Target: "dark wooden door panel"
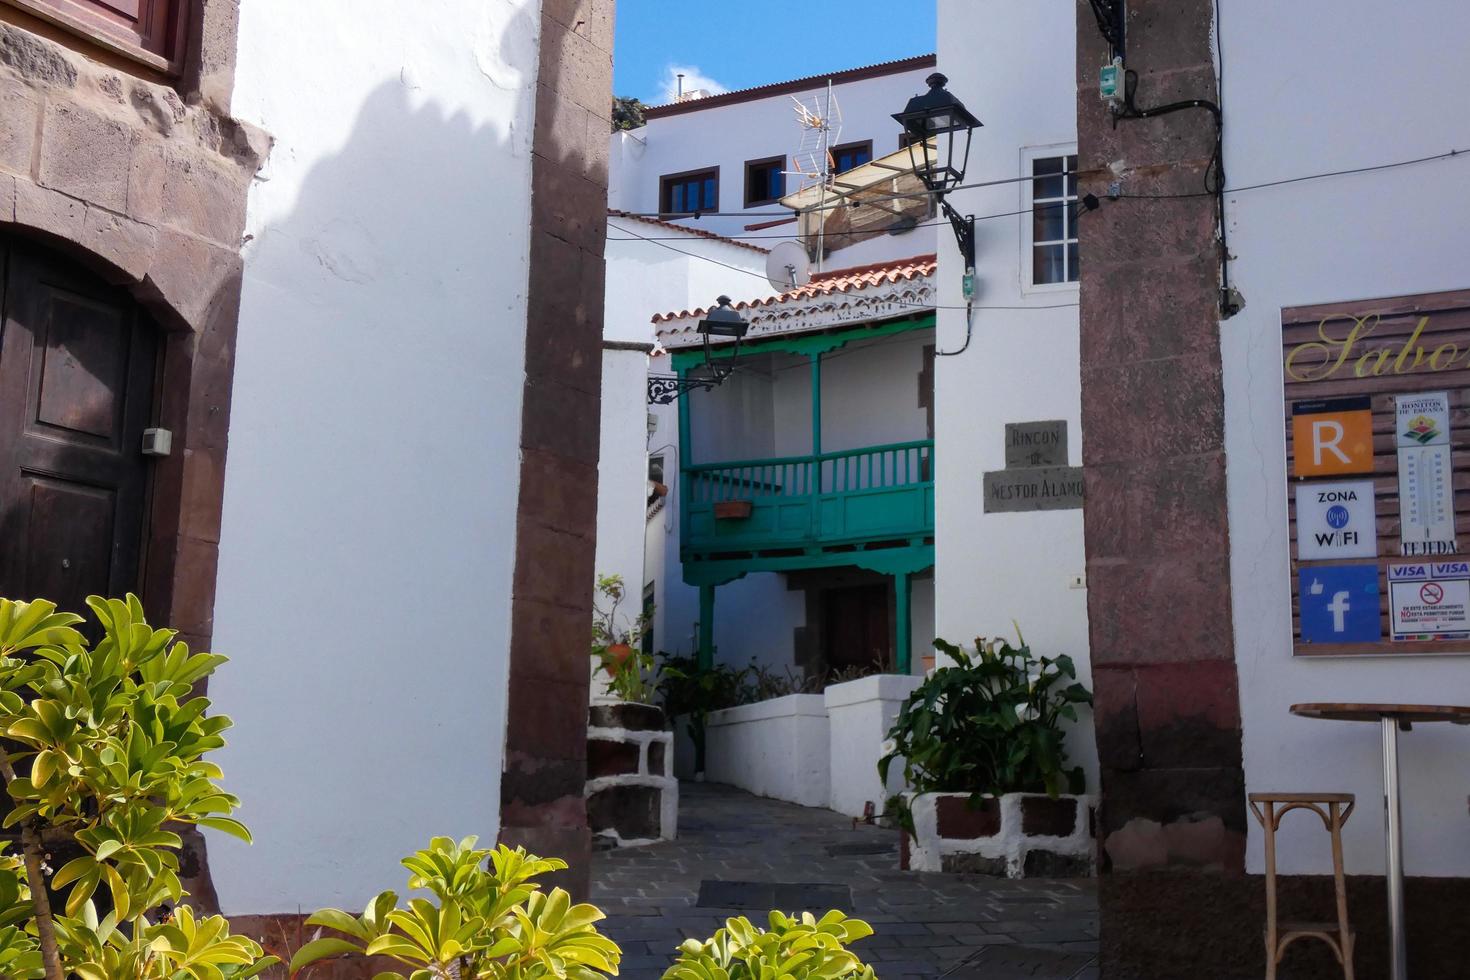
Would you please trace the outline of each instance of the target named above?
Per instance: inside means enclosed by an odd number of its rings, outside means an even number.
[[[34,424],[62,430],[65,437],[86,444],[91,435],[99,446],[117,453],[123,423],[122,414],[127,375],[130,333],[118,309],[42,283],[49,315],[36,329],[34,354],[41,362],[32,373]]]
[[[24,532],[25,552],[22,569],[23,595],[48,598],[67,610],[84,610],[86,596],[94,594],[113,595],[121,584],[124,593],[133,584],[114,582],[115,517],[117,492],[35,474],[23,474],[28,524]]]
[[[825,595],[826,614],[825,618],[826,662],[829,670],[876,667],[887,669],[891,660],[891,642],[889,619],[888,587],[884,584],[831,589]]]
[[[86,595],[139,591],[149,464],[141,454],[141,432],[150,422],[157,339],[128,296],[48,252],[21,241],[0,237],[4,276],[0,288],[0,595],[25,599],[46,597],[78,612]]]

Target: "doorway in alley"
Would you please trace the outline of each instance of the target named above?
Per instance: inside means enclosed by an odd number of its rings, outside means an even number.
[[[829,675],[849,673],[855,670],[873,670],[886,671],[892,669],[892,631],[890,613],[890,589],[886,582],[824,590],[822,595],[823,615],[823,655]]]

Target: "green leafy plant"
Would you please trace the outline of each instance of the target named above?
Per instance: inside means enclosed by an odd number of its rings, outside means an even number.
[[[406,967],[411,980],[473,980],[533,980],[547,976],[565,980],[587,980],[617,973],[621,950],[593,926],[605,916],[594,905],[574,905],[564,889],[541,890],[534,877],[568,867],[563,861],[532,856],[520,848],[475,849],[475,836],[459,841],[436,836],[427,847],[401,861],[410,873],[407,888],[427,891],[432,898],[413,898],[400,908],[397,894],[388,890],[374,897],[360,916],[330,908],[315,913],[306,922],[336,933],[311,940],[296,953],[290,965],[292,974],[329,958],[374,956],[388,958]],[[405,977],[401,972],[378,972],[374,980]]]
[[[732,918],[707,941],[690,939],[681,945],[677,961],[663,974],[663,980],[775,980],[779,978],[838,980],[873,980],[875,971],[845,947],[874,933],[870,924],[833,910],[818,918],[808,912],[792,917],[775,910],[769,914],[769,929],[756,928],[746,917]]]
[[[618,608],[626,595],[624,582],[619,575],[598,576],[595,587],[597,596],[593,604],[592,653],[609,675],[608,688],[621,700],[645,703],[651,701],[657,689],[657,662],[653,656],[637,649],[651,623],[652,609],[647,609],[625,626],[618,616]]]
[[[0,769],[13,804],[3,826],[20,830],[21,855],[0,857],[0,971],[11,977],[99,980],[118,978],[242,980],[274,964],[252,940],[230,934],[222,916],[197,917],[182,900],[186,895],[179,877],[180,825],[206,826],[249,840],[248,830],[231,816],[239,801],[219,787],[220,769],[204,756],[223,745],[229,718],[208,715],[209,700],[193,692],[226,658],[190,651],[173,630],[150,628],[135,595],[124,600],[89,597],[86,602],[99,623],[101,639],[92,646],[75,627],[83,620],[45,601],[21,602],[0,598],[0,729],[5,739]],[[49,889],[65,896],[64,914],[51,909],[44,856],[52,848],[82,852],[51,874]],[[100,915],[95,900],[105,898],[106,912]]]
[[[1091,703],[1091,694],[1077,681],[1075,667],[1069,656],[1035,658],[1019,633],[1017,647],[1002,639],[977,639],[974,654],[939,639],[933,645],[950,658],[951,664],[935,669],[901,706],[877,769],[885,783],[893,760],[902,757],[904,779],[915,792],[962,792],[997,795],[1012,792],[1083,792],[1083,774],[1080,766],[1068,767],[1061,722],[1077,720],[1076,705]]]
[[[723,664],[716,664],[709,668],[702,668],[695,656],[665,656],[658,684],[659,698],[669,719],[682,716],[695,751],[695,771],[701,773],[705,771],[706,748],[706,723],[710,712],[741,703],[749,668],[735,669]]]

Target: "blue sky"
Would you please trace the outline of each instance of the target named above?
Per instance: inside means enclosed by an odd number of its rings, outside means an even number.
[[[616,10],[614,90],[618,96],[635,96],[648,104],[663,104],[672,90],[674,73],[686,72],[686,88],[705,88],[714,91],[742,88],[932,52],[935,47],[935,4],[919,0],[714,0],[619,0]]]

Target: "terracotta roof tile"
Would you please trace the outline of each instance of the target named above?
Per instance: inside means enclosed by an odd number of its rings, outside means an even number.
[[[621,219],[635,221],[668,230],[673,230],[693,236],[707,239],[751,250],[763,254],[768,254],[770,250],[759,246],[704,230],[692,228],[672,222],[608,208],[607,213],[609,217],[616,217]]]
[[[893,284],[933,275],[937,267],[937,257],[933,253],[904,259],[831,271],[815,274],[807,284],[777,295],[733,304],[733,309],[742,310],[773,305],[794,300],[807,299],[887,284]],[[703,317],[709,308],[701,308],[693,311],[685,310],[654,315],[651,322],[658,323],[679,319]]]

